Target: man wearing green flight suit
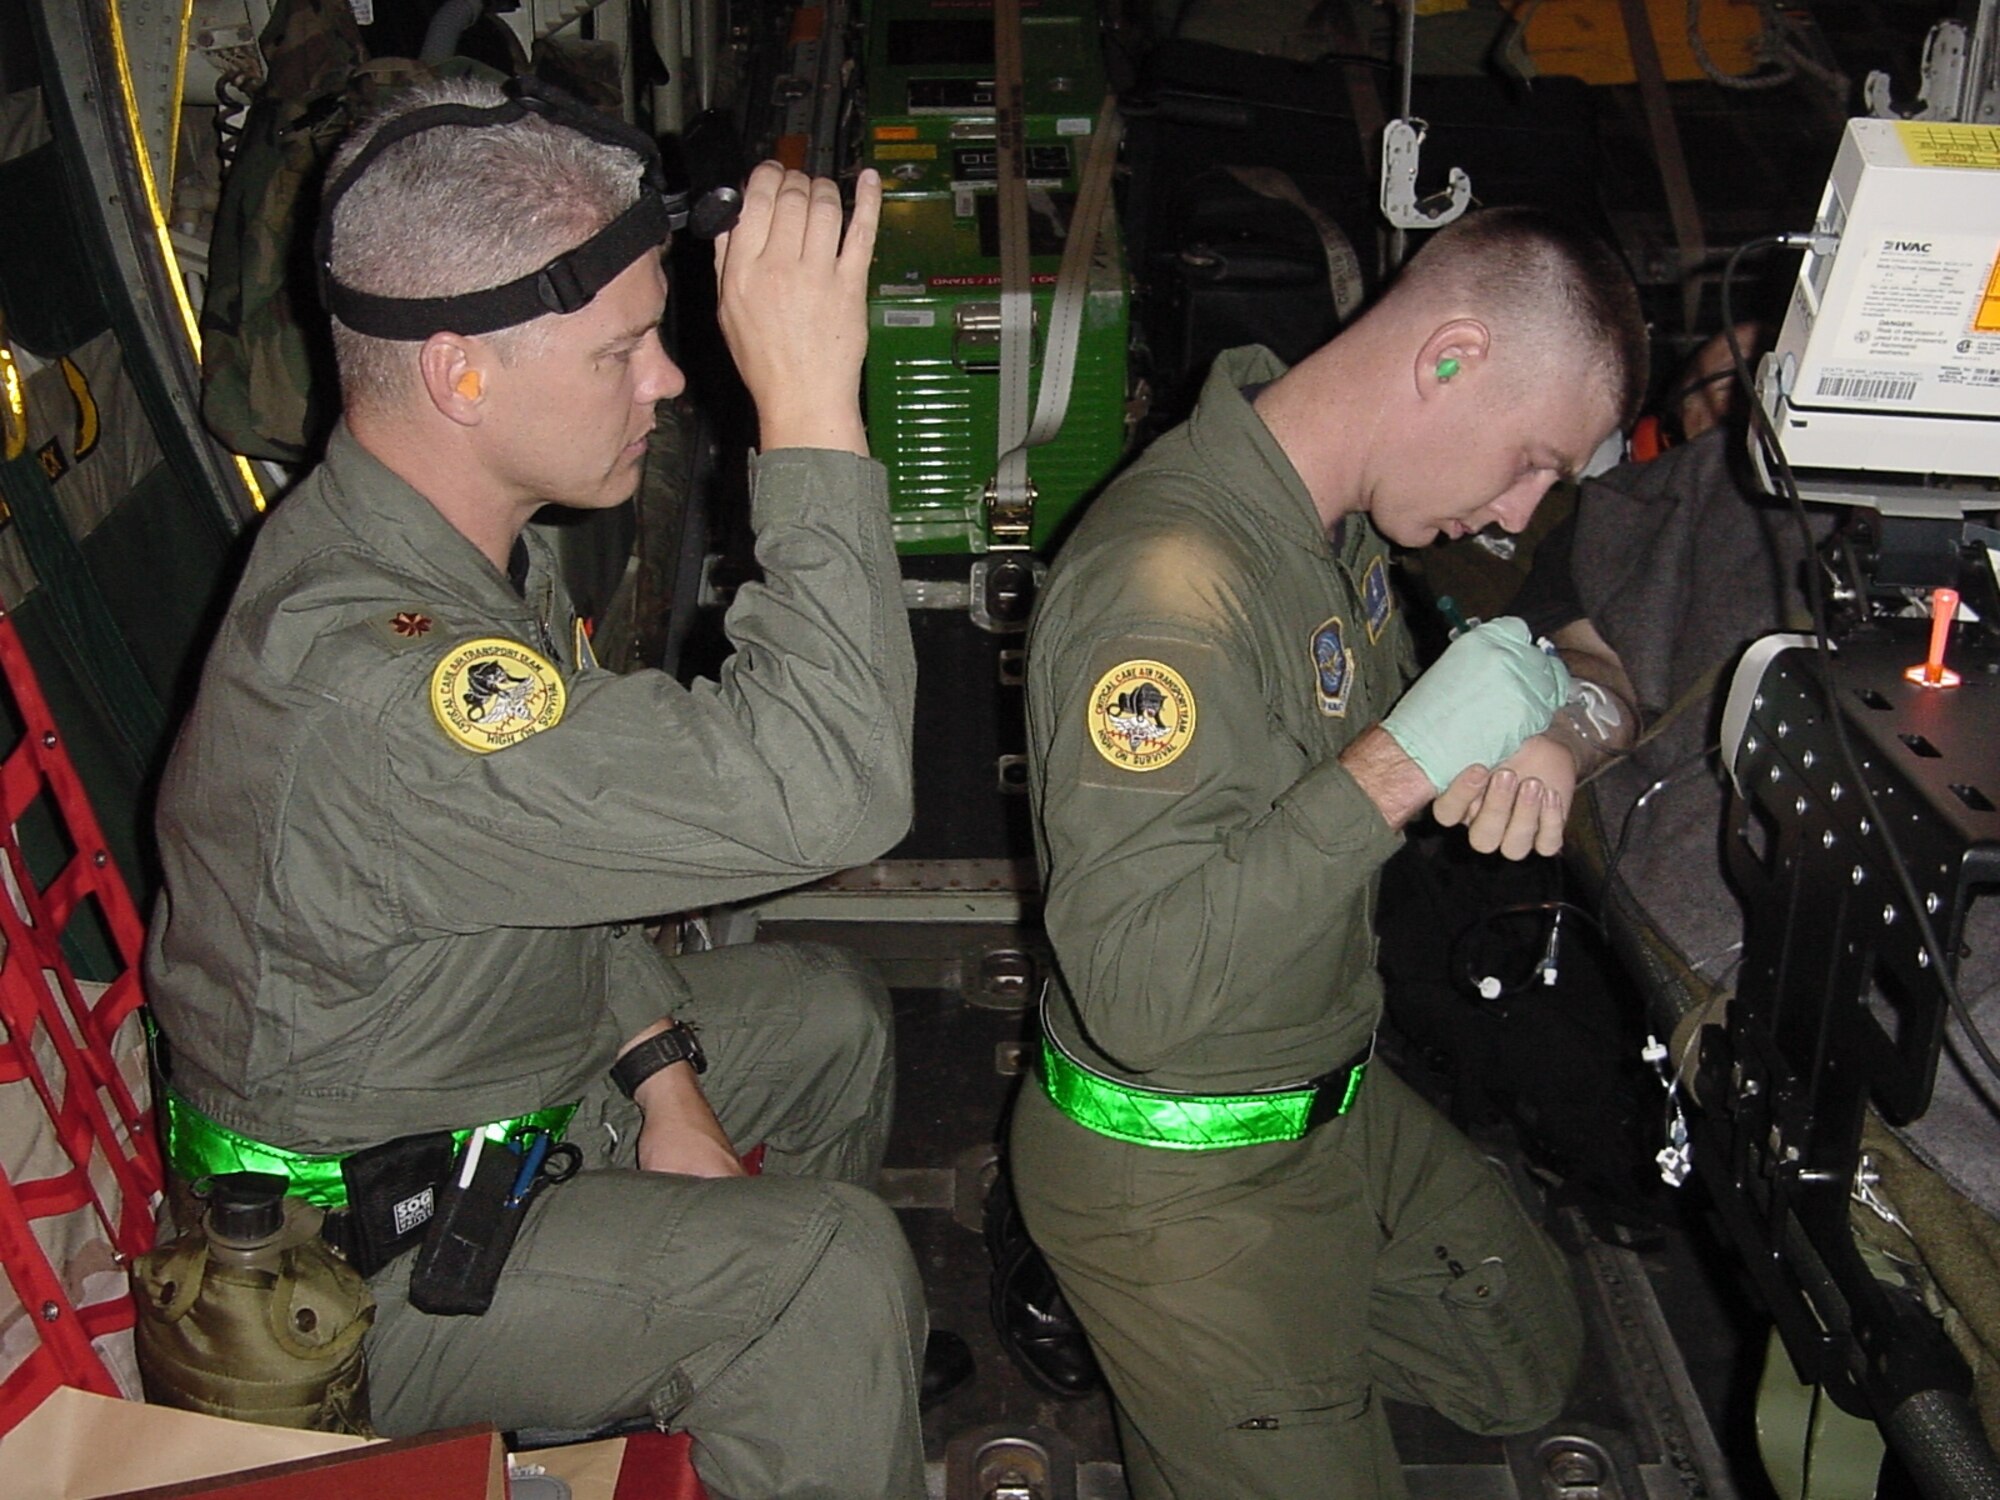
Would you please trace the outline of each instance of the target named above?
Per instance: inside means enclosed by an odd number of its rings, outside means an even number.
[[[1634,716],[1580,656],[1577,682],[1512,619],[1465,634],[1406,692],[1413,656],[1389,578],[1389,544],[1414,547],[1493,524],[1518,532],[1556,477],[1577,472],[1641,399],[1648,354],[1635,292],[1605,246],[1531,211],[1487,210],[1439,232],[1376,307],[1292,370],[1254,348],[1222,356],[1189,423],[1162,438],[1096,503],[1056,561],[1030,636],[1028,692],[1035,824],[1057,972],[1044,1002],[1041,1066],[1016,1107],[1010,1146],[1020,1209],[1090,1338],[1115,1399],[1128,1481],[1137,1500],[1339,1500],[1405,1493],[1382,1398],[1422,1401],[1479,1432],[1525,1430],[1555,1415],[1574,1373],[1582,1331],[1564,1263],[1487,1161],[1371,1055],[1381,1000],[1372,924],[1378,870],[1425,808],[1509,857],[1557,849],[1577,767],[1630,740]]]
[[[583,1153],[583,1172],[534,1196],[485,1314],[438,1316],[411,1306],[411,1253],[371,1276],[377,1312],[367,1349],[374,1421],[388,1435],[465,1422],[573,1430],[638,1416],[693,1433],[695,1466],[712,1496],[917,1500],[925,1491],[916,1388],[926,1329],[921,1284],[893,1213],[868,1191],[887,1140],[892,1072],[886,990],[856,962],[827,948],[752,945],[664,961],[639,924],[652,915],[770,891],[877,856],[908,826],[914,671],[880,467],[868,458],[857,395],[879,182],[864,173],[846,231],[836,187],[766,163],[748,181],[740,222],[717,246],[721,322],[760,418],[752,513],[765,580],[741,590],[726,623],[738,651],[710,683],[599,670],[530,518],[544,503],[611,507],[634,492],[656,404],[685,383],[659,341],[670,205],[638,142],[580,113],[464,82],[413,91],[346,144],[330,170],[324,250],[345,410],[326,459],[265,523],[165,776],[158,819],[166,887],[151,933],[147,980],[168,1049],[169,1160],[185,1180],[240,1168],[286,1171],[297,1194],[340,1205],[347,1155],[428,1132],[555,1130]],[[765,1147],[763,1175],[745,1176],[738,1152]]]

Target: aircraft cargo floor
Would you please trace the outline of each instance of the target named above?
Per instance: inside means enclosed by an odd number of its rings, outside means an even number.
[[[1032,1387],[1002,1351],[990,1319],[988,1262],[979,1219],[1008,1102],[1020,1080],[1022,1045],[1047,948],[1032,920],[949,920],[950,900],[937,901],[936,921],[823,920],[829,903],[780,899],[765,909],[756,936],[838,942],[873,958],[893,989],[898,1031],[898,1110],[882,1190],[899,1211],[926,1279],[933,1323],[966,1337],[978,1361],[975,1379],[927,1413],[924,1426],[934,1499],[1123,1500],[1114,1425],[1104,1395],[1060,1401]],[[1571,1205],[1553,1211],[1554,1230],[1572,1256],[1591,1331],[1584,1375],[1563,1418],[1542,1431],[1503,1441],[1472,1436],[1424,1409],[1395,1406],[1391,1419],[1415,1500],[1699,1500],[1758,1500],[1769,1492],[1748,1451],[1747,1414],[1762,1352],[1761,1325],[1732,1289],[1731,1273],[1701,1248],[1699,1195],[1661,1195],[1663,1224],[1626,1230]],[[995,1481],[1020,1457],[1033,1486],[1011,1491]],[[956,905],[987,916],[1007,902],[973,895]],[[1516,1175],[1535,1193],[1546,1185],[1522,1169]]]

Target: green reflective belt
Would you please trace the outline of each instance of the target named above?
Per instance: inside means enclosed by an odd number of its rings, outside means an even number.
[[[1090,1072],[1044,1036],[1041,1074],[1048,1097],[1061,1113],[1087,1129],[1121,1141],[1177,1150],[1203,1150],[1298,1140],[1317,1125],[1351,1110],[1373,1049],[1340,1068],[1295,1088],[1229,1095],[1178,1094],[1144,1089]]]
[[[289,1192],[325,1209],[345,1208],[348,1193],[340,1167],[350,1153],[310,1155],[275,1147],[233,1131],[206,1117],[169,1088],[165,1093],[165,1153],[169,1166],[191,1184],[215,1175],[245,1171],[280,1174],[290,1179]],[[491,1140],[501,1143],[520,1131],[542,1129],[559,1141],[579,1105],[571,1102],[500,1121],[453,1131],[454,1149],[479,1130]]]

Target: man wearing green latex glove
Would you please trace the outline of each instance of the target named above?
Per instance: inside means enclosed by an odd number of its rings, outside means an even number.
[[[1488,209],[1438,233],[1373,309],[1291,370],[1259,348],[1222,356],[1189,423],[1162,438],[1097,501],[1055,563],[1030,637],[1028,690],[1035,826],[1058,972],[1045,1001],[1040,1065],[1014,1113],[1011,1162],[1022,1213],[1089,1336],[1115,1398],[1130,1487],[1138,1500],[1402,1495],[1382,1398],[1422,1401],[1477,1432],[1522,1431],[1557,1414],[1576,1366],[1582,1332],[1563,1260],[1472,1146],[1370,1056],[1382,991],[1373,963],[1376,878],[1406,823],[1426,810],[1511,856],[1557,847],[1579,755],[1543,732],[1569,708],[1569,674],[1512,620],[1465,635],[1405,693],[1415,662],[1390,579],[1390,543],[1412,548],[1493,525],[1517,533],[1557,477],[1575,472],[1636,407],[1646,383],[1646,337],[1635,293],[1614,255],[1595,239],[1532,212]]]
[[[1502,617],[1458,636],[1435,665],[1414,683],[1381,724],[1439,792],[1469,764],[1498,764],[1515,753],[1529,738],[1544,731],[1570,694],[1571,680],[1560,658],[1537,647],[1522,620]]]

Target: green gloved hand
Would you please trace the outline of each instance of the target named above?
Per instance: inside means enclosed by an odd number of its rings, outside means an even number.
[[[1494,766],[1515,752],[1526,739],[1544,730],[1570,693],[1571,679],[1561,660],[1535,646],[1522,619],[1503,616],[1458,636],[1441,656],[1409,689],[1381,724],[1440,792],[1466,767],[1475,764]]]

